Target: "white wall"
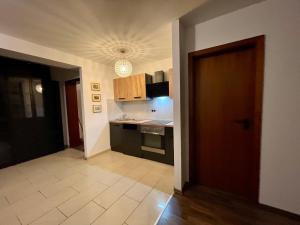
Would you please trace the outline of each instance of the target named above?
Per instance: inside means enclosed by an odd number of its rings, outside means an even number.
[[[107,74],[111,68],[77,56],[76,56],[53,49],[39,45],[3,34],[0,33],[0,53],[3,51],[11,51],[27,55],[33,60],[37,57],[42,58],[42,61],[50,65],[61,65],[70,68],[70,64],[74,67],[80,67],[80,73],[82,94],[81,98],[83,105],[83,111],[82,111],[84,127],[85,152],[85,156],[89,157],[95,154],[110,148],[109,139],[109,132],[106,99],[109,92],[110,94],[111,81]],[[102,108],[103,112],[99,114],[92,113],[91,89],[89,84],[92,82],[100,82],[102,89],[101,93],[103,101]]]
[[[163,60],[159,60],[143,64],[134,64],[133,67],[133,74],[143,73],[147,73],[151,75],[155,75],[153,74],[155,73],[153,72],[162,70],[166,72],[168,69],[172,68],[172,57],[164,59]]]
[[[171,98],[167,97],[159,97],[148,101],[125,102],[121,103],[122,104],[121,108],[124,115],[125,113],[128,117],[138,119],[142,119],[163,120],[173,120],[173,101]],[[152,110],[157,110],[153,113]]]
[[[175,189],[181,191],[185,180],[184,180],[182,175],[184,174],[182,170],[182,156],[183,154],[181,146],[182,139],[181,132],[181,89],[180,84],[181,84],[180,80],[181,70],[181,28],[179,20],[177,20],[172,23],[172,56],[173,60],[174,88],[174,180],[175,178],[174,185]]]
[[[184,46],[183,44],[185,57],[187,57],[187,51],[198,50],[264,34],[266,35],[265,73],[264,82],[263,111],[262,133],[260,183],[259,200],[261,203],[286,210],[295,213],[300,214],[300,123],[299,115],[300,109],[300,62],[298,54],[300,51],[300,31],[299,27],[300,21],[300,0],[268,0],[208,21],[197,25],[191,28],[186,28],[185,37],[186,42]],[[186,77],[187,73],[182,73],[181,76]],[[185,70],[185,72],[188,64],[184,63]],[[188,165],[184,168],[188,171]],[[184,91],[185,95],[187,95],[187,90]]]

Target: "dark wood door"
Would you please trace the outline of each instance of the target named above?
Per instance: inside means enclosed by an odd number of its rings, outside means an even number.
[[[193,73],[193,98],[194,142],[195,156],[196,182],[203,185],[239,195],[255,201],[257,201],[258,193],[258,183],[259,173],[258,169],[259,161],[259,149],[256,145],[256,130],[257,126],[256,115],[257,64],[257,50],[255,45],[242,45],[235,48],[230,48],[225,50],[217,51],[194,58]]]
[[[68,125],[69,139],[69,143],[70,147],[76,147],[81,145],[82,141],[80,137],[80,133],[79,128],[80,130],[79,124],[78,109],[77,98],[77,94],[76,85],[78,81],[78,79],[74,80],[66,81],[65,84],[66,99],[67,109]]]

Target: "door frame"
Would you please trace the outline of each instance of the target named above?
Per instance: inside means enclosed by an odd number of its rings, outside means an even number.
[[[65,101],[66,99],[65,104],[66,118],[66,123],[68,132],[67,132],[69,143],[68,142],[69,147],[78,147],[76,146],[71,146],[71,142],[70,125],[70,118],[68,108],[68,102],[67,95],[66,84],[72,82],[79,82],[81,88],[81,79],[79,78],[74,78],[76,79],[72,79],[64,81],[64,83],[65,89],[64,87]],[[81,124],[78,118],[78,122],[81,127],[83,136],[82,141],[80,138],[81,144],[84,144],[83,124]],[[77,96],[77,92],[76,95],[76,100],[79,98],[81,98],[81,96]],[[77,108],[78,113],[79,111],[77,103],[78,105],[78,103],[76,102]],[[82,110],[81,108],[80,110]],[[79,129],[78,130],[79,132]]]
[[[254,199],[257,203],[258,199],[259,184],[260,170],[260,162],[261,128],[262,114],[263,88],[264,66],[265,37],[266,35],[263,35],[250,38],[209,48],[188,53],[188,73],[189,117],[189,181],[192,185],[196,183],[196,176],[197,172],[195,158],[196,160],[196,151],[194,147],[195,145],[194,141],[196,140],[194,132],[195,128],[194,121],[195,116],[194,113],[194,80],[195,72],[194,70],[195,62],[198,58],[234,50],[244,48],[253,47],[255,48],[256,68],[254,76],[255,76],[255,90],[254,117],[254,128],[253,143],[254,141],[253,149],[255,152],[255,163],[253,173],[254,178],[255,176],[255,182],[251,188],[254,192],[256,199]]]

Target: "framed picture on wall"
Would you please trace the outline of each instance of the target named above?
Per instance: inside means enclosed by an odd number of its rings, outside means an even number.
[[[91,83],[91,90],[94,91],[100,91],[100,83]]]
[[[101,94],[92,94],[92,101],[95,102],[101,102]]]
[[[102,106],[100,105],[93,105],[93,113],[101,113],[102,111]]]

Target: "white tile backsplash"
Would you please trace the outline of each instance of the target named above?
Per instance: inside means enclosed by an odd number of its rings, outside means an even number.
[[[164,120],[173,120],[173,100],[168,97],[159,97],[148,101],[123,102],[116,102],[113,100],[108,100],[108,114],[109,120],[113,120],[120,117],[124,114],[126,114],[128,118],[141,119]],[[153,109],[156,112],[152,112]]]

